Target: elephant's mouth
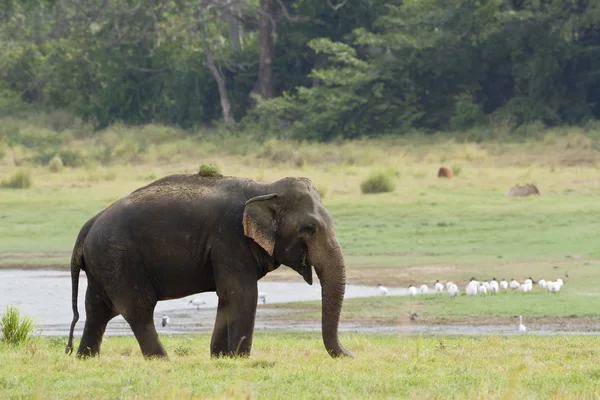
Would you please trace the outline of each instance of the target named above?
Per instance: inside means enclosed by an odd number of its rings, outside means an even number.
[[[313,277],[311,264],[308,261],[306,252],[304,252],[302,256],[301,263],[296,265],[292,266],[292,270],[293,269],[300,274],[309,285],[313,285]]]

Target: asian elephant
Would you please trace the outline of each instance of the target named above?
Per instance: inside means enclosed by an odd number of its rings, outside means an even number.
[[[219,301],[210,348],[211,356],[250,355],[257,304],[257,281],[283,264],[296,270],[308,284],[312,284],[312,265],[322,285],[322,335],[325,348],[332,357],[353,355],[339,343],[338,327],[345,290],[345,265],[341,248],[336,238],[332,217],[321,202],[319,193],[308,178],[285,178],[270,184],[232,177],[191,174],[167,176],[137,190],[106,208],[87,222],[78,235],[72,255],[71,264],[73,321],[71,325],[66,352],[72,353],[74,326],[78,320],[77,297],[80,270],[86,271],[88,283],[85,300],[86,320],[77,356],[92,356],[100,353],[102,339],[107,323],[117,315],[122,315],[133,331],[144,356],[165,357],[167,353],[159,340],[153,321],[154,309],[158,301],[179,298],[201,292],[216,291]]]

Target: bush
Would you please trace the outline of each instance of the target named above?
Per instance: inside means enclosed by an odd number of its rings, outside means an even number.
[[[12,306],[7,306],[5,313],[0,320],[0,331],[2,334],[2,341],[14,345],[18,345],[26,343],[29,340],[35,329],[35,325],[33,319],[25,315],[22,319],[17,308]]]
[[[383,172],[377,172],[372,174],[360,183],[361,192],[364,194],[381,193],[394,191],[395,187],[392,179],[390,175]]]
[[[63,162],[64,166],[70,167],[74,168],[83,166],[85,163],[85,158],[79,151],[75,150],[63,150],[58,153],[58,155]]]
[[[62,159],[57,155],[52,158],[48,164],[48,167],[51,172],[58,172],[62,170],[64,166]]]
[[[199,168],[199,170],[198,174],[201,176],[222,176],[222,175],[219,170],[218,167],[211,165],[201,164]]]
[[[16,189],[21,188],[27,188],[31,187],[32,183],[31,172],[28,170],[22,169],[18,169],[12,176],[7,179],[3,179],[0,183],[0,187],[5,188],[12,188]]]
[[[459,176],[462,170],[461,166],[456,164],[452,166],[451,167],[454,176],[457,177]]]

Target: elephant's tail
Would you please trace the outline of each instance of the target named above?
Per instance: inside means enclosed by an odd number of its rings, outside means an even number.
[[[77,307],[78,294],[79,278],[81,269],[83,269],[83,261],[82,243],[77,243],[71,259],[71,269],[72,291],[72,302],[73,318],[70,329],[68,341],[65,351],[66,354],[71,354],[73,350],[73,338],[75,326],[79,319],[78,306]]]
[[[88,221],[82,228],[77,238],[72,255],[71,262],[72,297],[72,302],[73,318],[70,329],[68,341],[65,350],[66,354],[71,354],[73,350],[73,339],[75,326],[79,319],[79,314],[77,305],[78,295],[79,278],[81,270],[85,270],[85,265],[83,253],[83,245],[86,237],[96,219],[101,214],[99,214]]]

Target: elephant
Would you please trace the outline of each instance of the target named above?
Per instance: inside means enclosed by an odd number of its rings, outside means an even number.
[[[345,263],[341,247],[336,237],[332,216],[323,205],[318,191],[309,178],[287,177],[272,183],[261,183],[243,178],[200,173],[169,175],[138,189],[107,207],[84,224],[76,240],[71,259],[72,300],[73,318],[65,352],[71,355],[73,348],[73,330],[79,318],[77,299],[80,270],[85,271],[88,281],[85,299],[86,319],[77,357],[99,356],[103,337],[108,321],[120,314],[131,327],[144,357],[168,357],[158,337],[153,321],[154,309],[158,301],[180,298],[197,293],[215,291],[218,297],[216,318],[210,344],[210,357],[233,356],[250,356],[258,298],[257,281],[283,264],[299,273],[310,286],[313,282],[312,268],[321,282],[322,312],[322,337],[325,348],[332,357],[353,356],[339,341],[338,330],[346,282]]]

